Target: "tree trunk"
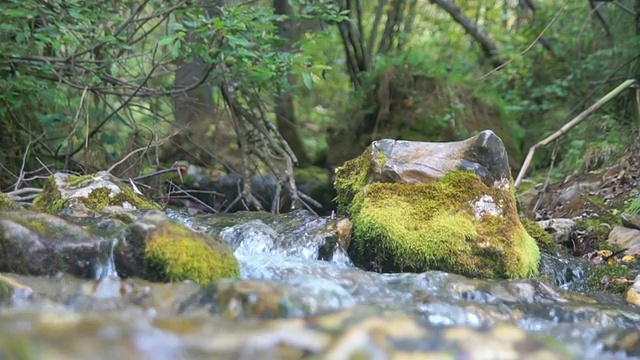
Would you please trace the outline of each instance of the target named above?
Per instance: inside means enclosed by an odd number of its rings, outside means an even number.
[[[303,142],[300,136],[296,122],[293,97],[290,91],[284,90],[274,96],[276,121],[278,130],[296,156],[298,161],[298,166],[305,167],[310,165],[310,160],[308,156]],[[273,0],[274,13],[280,15],[284,15],[288,18],[277,22],[278,32],[279,36],[284,40],[284,44],[281,49],[283,51],[290,51],[292,42],[296,41],[292,26],[292,22],[291,18],[293,11],[291,6],[288,0]],[[288,82],[295,84],[295,78],[291,75]]]
[[[180,133],[171,139],[171,144],[163,149],[161,160],[167,163],[178,160],[185,160],[193,162],[199,165],[210,167],[219,166],[221,170],[236,170],[237,166],[234,149],[236,138],[232,127],[228,120],[224,118],[214,102],[213,94],[217,87],[216,81],[212,79],[203,80],[207,75],[211,66],[199,57],[187,63],[183,58],[179,58],[174,61],[176,67],[174,81],[174,89],[186,89],[174,95],[174,115],[176,122],[176,128],[181,129]],[[220,16],[220,8],[226,5],[224,0],[209,0],[204,8],[206,16],[213,18]],[[194,42],[192,34],[188,34],[188,39]]]
[[[477,41],[486,57],[491,61],[492,66],[497,67],[501,66],[504,62],[501,58],[497,46],[492,39],[487,36],[483,30],[479,27],[461,11],[459,7],[450,0],[430,0],[431,3],[434,3],[446,12],[459,24],[465,29],[467,33]]]

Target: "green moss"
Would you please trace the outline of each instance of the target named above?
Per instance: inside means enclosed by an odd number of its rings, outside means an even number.
[[[222,243],[214,242],[208,243],[186,228],[176,224],[165,224],[151,234],[151,241],[147,243],[144,255],[144,259],[148,274],[152,275],[151,280],[160,281],[178,281],[191,280],[199,284],[206,284],[220,278],[239,278],[239,264],[233,255]]]
[[[585,280],[585,284],[590,291],[605,290],[618,294],[623,294],[633,282],[613,281],[616,279],[620,279],[633,280],[636,274],[630,269],[621,265],[602,265],[594,268],[590,271]]]
[[[111,190],[107,188],[101,188],[93,190],[86,199],[81,200],[91,210],[100,211],[106,206],[120,205],[127,202],[139,209],[160,209],[159,205],[144,199],[137,195],[129,188],[123,185],[118,185],[121,191],[114,196],[110,196]]]
[[[5,194],[1,192],[0,193],[0,210],[13,210],[18,209],[21,207],[19,205],[14,202]]]
[[[32,204],[33,209],[36,210],[44,211],[49,213],[56,214],[63,210],[67,204],[66,200],[61,199],[61,195],[58,189],[53,176],[50,176],[45,183],[42,191],[34,200]]]
[[[81,185],[82,182],[86,180],[92,179],[95,177],[91,175],[72,175],[67,178],[68,185],[69,184],[73,186],[77,186]]]
[[[340,167],[336,168],[336,177],[334,185],[337,192],[336,201],[339,210],[343,211],[348,209],[357,194],[364,188],[367,183],[371,168],[371,154],[370,149],[366,149],[364,154],[354,159],[347,161]]]
[[[374,258],[376,264],[384,268],[396,268],[402,271],[442,270],[471,276],[492,277],[528,277],[536,274],[539,260],[539,251],[534,239],[530,237],[520,223],[512,199],[506,199],[511,193],[488,187],[473,173],[464,171],[451,172],[437,182],[417,185],[394,183],[375,183],[368,185],[361,191],[355,190],[365,182],[366,171],[361,162],[366,160],[360,159],[345,165],[344,171],[353,170],[356,175],[345,179],[339,177],[336,181],[340,186],[339,199],[344,202],[353,195],[353,200],[348,206],[354,226],[353,254],[357,258]],[[503,203],[505,208],[502,216],[484,216],[481,221],[476,220],[475,212],[470,203],[486,193],[498,203]]]
[[[382,151],[377,151],[376,153],[376,157],[380,168],[382,168],[385,166],[387,159],[385,155]]]
[[[555,242],[551,234],[546,231],[536,222],[530,219],[522,219],[521,222],[524,228],[530,236],[534,238],[540,250],[547,253],[554,254],[557,252],[557,247]]]
[[[11,213],[6,213],[2,216],[33,231],[39,234],[46,234],[46,230],[50,230],[51,226],[47,226],[47,224],[43,221],[41,219],[29,217],[25,215],[21,216],[19,212],[13,212]]]
[[[73,201],[82,203],[90,209],[96,211],[100,211],[106,206],[111,206],[120,205],[127,202],[139,209],[159,209],[160,206],[150,201],[144,199],[133,192],[133,190],[123,184],[117,184],[121,191],[110,197],[111,190],[107,188],[99,188],[94,190],[85,198],[74,198]],[[63,200],[52,175],[46,182],[42,192],[34,199],[33,206],[34,209],[54,214],[57,214],[69,205],[67,200]],[[91,175],[86,175],[82,176],[68,176],[67,183],[73,186],[77,186],[81,185],[83,181],[95,178]]]
[[[612,227],[620,223],[619,219],[609,219],[609,222],[606,222],[606,219],[602,217],[593,217],[595,218],[579,219],[575,222],[577,231],[586,232],[589,237],[593,241],[597,243],[604,243],[607,239]]]

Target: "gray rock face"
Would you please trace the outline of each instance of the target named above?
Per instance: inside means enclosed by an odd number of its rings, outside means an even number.
[[[0,212],[0,271],[32,275],[53,275],[60,272],[64,272],[86,278],[94,278],[96,273],[101,267],[110,246],[110,242],[100,237],[91,234],[83,228],[52,215],[23,211]]]
[[[456,170],[469,170],[475,172],[483,181],[486,185],[491,186],[509,184],[510,175],[508,157],[506,150],[502,141],[496,134],[488,129],[474,136],[463,141],[442,143],[406,141],[387,139],[379,140],[372,143],[374,168],[373,180],[381,182],[419,183],[426,183],[436,181],[449,172]]]
[[[615,226],[610,232],[608,237],[607,242],[614,244],[622,248],[629,249],[633,248],[637,249],[640,244],[640,230],[621,226]]]
[[[575,221],[571,219],[563,218],[556,218],[554,219],[544,220],[537,222],[543,229],[551,234],[553,238],[556,243],[563,243],[569,241],[571,233],[575,230],[576,226]]]

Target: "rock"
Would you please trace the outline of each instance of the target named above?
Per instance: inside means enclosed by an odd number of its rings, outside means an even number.
[[[621,215],[621,219],[622,225],[628,228],[640,230],[640,215],[638,214],[632,214],[624,213],[622,214]]]
[[[407,141],[384,139],[373,142],[369,150],[372,169],[370,175],[370,182],[386,182],[412,184],[420,184],[432,182],[440,179],[447,174],[456,170],[466,170],[473,171],[488,186],[507,186],[510,178],[510,173],[507,154],[501,139],[491,131],[486,130],[466,140],[455,142],[444,142],[440,143]]]
[[[537,273],[540,254],[535,241],[525,230],[520,222],[510,182],[506,152],[499,138],[488,130],[463,142],[437,144],[387,140],[374,142],[361,156],[346,163],[336,170],[337,201],[340,208],[350,213],[354,233],[350,247],[350,254],[356,263],[365,268],[384,272],[441,270],[476,277],[499,278],[529,277]]]
[[[56,173],[49,178],[40,194],[33,201],[33,210],[40,210],[55,214],[59,213],[69,206],[81,203],[91,211],[100,211],[106,206],[121,206],[128,209],[159,209],[158,205],[144,199],[136,194],[132,190],[106,171],[102,171],[92,175],[75,176],[67,173]],[[69,210],[68,215],[73,216],[77,214],[83,217],[91,215],[85,211]]]
[[[274,282],[245,280],[235,281],[227,279],[223,279],[213,283],[202,289],[180,305],[179,313],[189,313],[205,307],[211,314],[221,314],[228,318],[239,318],[256,317],[265,319],[304,316],[311,312],[302,301],[292,301],[286,288]]]
[[[576,181],[575,183],[563,189],[559,195],[556,201],[559,203],[563,203],[568,202],[573,199],[579,196],[579,194],[584,193],[588,194],[599,189],[602,184],[602,181],[598,180],[597,181],[587,182]]]
[[[125,277],[133,276],[154,281],[178,281],[191,280],[199,284],[206,284],[218,279],[227,277],[234,278],[239,276],[239,266],[237,261],[226,245],[218,240],[206,237],[170,220],[161,211],[152,211],[143,215],[129,226],[123,240],[118,245],[115,250],[115,263],[119,275]]]
[[[17,296],[26,298],[33,294],[33,290],[27,286],[9,277],[0,274],[0,304],[5,301],[13,297]]]
[[[639,306],[640,306],[640,275],[638,275],[634,280],[634,281],[631,287],[626,291],[625,296],[626,301],[634,305]]]
[[[21,208],[18,204],[11,200],[8,195],[1,192],[0,193],[0,211],[3,210],[17,210]]]
[[[0,272],[11,272],[19,274],[40,275],[53,275],[59,272],[65,272],[90,279],[96,276],[96,271],[102,267],[102,262],[111,247],[112,241],[91,234],[83,228],[52,215],[25,211],[10,211],[0,212]]]
[[[640,355],[640,333],[635,329],[615,329],[604,332],[601,336],[605,351],[616,353],[622,356],[625,355],[629,357],[638,358]]]
[[[546,231],[551,234],[553,238],[556,243],[565,243],[569,241],[571,233],[576,229],[576,224],[574,220],[565,218],[555,218],[553,219],[538,221],[538,224]]]
[[[640,244],[640,230],[621,226],[615,226],[610,232],[607,241],[608,243],[613,244],[623,249],[630,249],[636,247]]]

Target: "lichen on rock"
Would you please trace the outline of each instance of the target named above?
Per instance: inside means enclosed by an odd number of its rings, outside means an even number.
[[[168,219],[164,214],[158,211],[153,211],[144,215],[130,225],[124,240],[117,247],[115,253],[115,260],[119,275],[125,277],[134,276],[153,281],[175,282],[187,280],[191,280],[199,284],[206,284],[221,278],[237,278],[239,274],[239,264],[231,252],[224,243],[214,239],[210,239]]]
[[[339,208],[348,212],[353,222],[354,236],[349,253],[357,264],[366,268],[386,272],[439,270],[477,277],[496,278],[516,278],[529,277],[537,274],[540,255],[536,242],[525,230],[518,217],[512,185],[504,186],[501,181],[491,186],[473,171],[461,170],[450,171],[440,178],[426,183],[404,182],[377,182],[374,174],[376,159],[369,148],[362,156],[347,162],[336,171],[337,200]],[[405,172],[410,173],[409,168],[405,167]]]
[[[133,192],[130,188],[123,184],[108,173],[103,171],[92,175],[77,176],[65,173],[56,173],[48,179],[41,193],[34,199],[33,208],[55,214],[59,213],[69,205],[81,203],[91,210],[100,211],[106,206],[121,206],[134,209],[159,209],[158,205],[141,197]]]

